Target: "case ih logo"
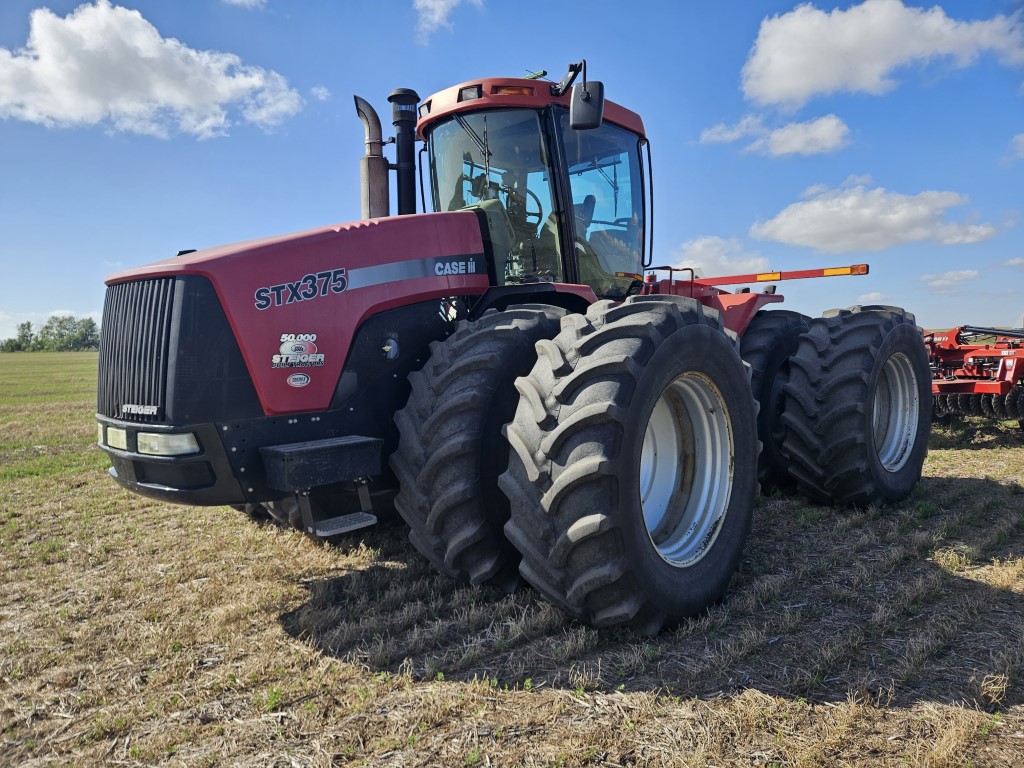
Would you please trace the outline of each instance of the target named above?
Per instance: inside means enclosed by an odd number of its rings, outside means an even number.
[[[438,259],[435,264],[434,269],[435,275],[440,276],[451,275],[474,274],[476,273],[475,259],[463,260]]]

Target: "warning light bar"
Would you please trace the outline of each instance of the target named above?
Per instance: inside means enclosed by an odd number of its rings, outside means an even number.
[[[510,95],[533,96],[534,92],[534,88],[527,86],[520,86],[499,85],[492,87],[491,93],[494,95]]]

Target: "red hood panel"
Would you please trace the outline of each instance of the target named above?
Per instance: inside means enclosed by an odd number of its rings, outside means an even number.
[[[267,415],[325,410],[329,405],[357,328],[370,315],[395,307],[449,296],[484,293],[489,283],[479,222],[471,211],[393,217],[343,224],[209,249],[114,274],[107,279],[107,284],[139,279],[190,274],[205,276],[212,282],[234,332]]]

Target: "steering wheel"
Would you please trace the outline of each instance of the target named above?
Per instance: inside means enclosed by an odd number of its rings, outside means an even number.
[[[538,196],[531,190],[527,187],[524,187],[525,194],[537,204],[537,211],[529,211],[525,205],[523,215],[525,220],[530,223],[535,227],[539,226],[543,217],[543,206]],[[536,221],[530,222],[531,217]]]

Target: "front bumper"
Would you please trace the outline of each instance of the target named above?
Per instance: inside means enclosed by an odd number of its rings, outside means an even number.
[[[185,429],[160,425],[131,423],[97,415],[97,421],[103,428],[104,437],[110,427],[126,431],[126,446],[123,450],[110,445],[102,438],[99,445],[109,456],[112,466],[109,472],[118,483],[131,491],[148,497],[179,504],[206,506],[241,504],[248,503],[248,494],[236,478],[215,424],[192,425]],[[161,456],[139,453],[137,436],[139,432],[176,433],[188,432],[194,435],[199,446],[199,452],[176,456]]]
[[[280,419],[270,417],[226,424],[175,425],[136,424],[97,415],[100,427],[99,444],[112,461],[111,475],[119,484],[136,493],[167,502],[197,506],[239,505],[283,500],[297,493],[356,480],[381,477],[384,439],[356,434],[331,423],[347,414],[342,410],[330,414]],[[200,450],[172,456],[153,455],[140,450],[139,433],[156,433],[166,435],[191,435]]]

